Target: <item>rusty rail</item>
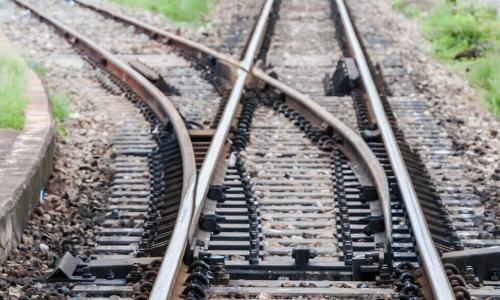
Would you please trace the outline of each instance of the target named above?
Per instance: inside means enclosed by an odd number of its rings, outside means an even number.
[[[385,173],[383,169],[375,156],[361,137],[344,124],[337,118],[323,109],[316,103],[307,96],[297,91],[283,83],[270,77],[262,70],[256,67],[250,68],[245,68],[240,61],[235,60],[229,56],[216,51],[201,44],[181,37],[157,28],[128,16],[114,12],[96,4],[91,3],[87,0],[75,0],[76,3],[119,21],[125,24],[134,26],[154,39],[165,39],[169,45],[189,54],[193,58],[211,58],[231,69],[232,69],[232,78],[231,82],[234,83],[238,68],[250,72],[255,78],[280,91],[287,97],[288,101],[294,103],[313,114],[309,115],[318,121],[326,123],[340,135],[346,143],[341,149],[344,154],[356,163],[354,167],[364,183],[372,184],[376,187],[379,198],[381,200],[385,223],[387,228],[385,236],[386,240],[385,247],[387,251],[392,243],[392,226],[389,226],[391,221],[390,200],[389,190]]]
[[[85,37],[39,10],[33,6],[21,0],[13,0],[19,5],[29,10],[41,19],[55,27],[70,43],[95,57],[108,72],[116,76],[129,85],[139,96],[153,111],[164,125],[168,122],[172,125],[179,143],[182,158],[183,180],[183,186],[181,200],[175,228],[160,268],[164,271],[158,276],[158,280],[164,283],[169,282],[168,277],[174,277],[172,270],[178,270],[182,264],[181,259],[186,247],[186,240],[182,238],[187,235],[193,211],[194,195],[196,180],[196,166],[194,152],[188,131],[180,115],[175,107],[162,92],[131,67]]]
[[[237,82],[240,87],[235,92],[236,106],[239,102],[239,95],[248,76],[252,75],[255,80],[259,80],[281,92],[286,97],[286,101],[295,108],[306,113],[306,117],[316,124],[321,123],[334,131],[344,142],[341,151],[352,161],[356,174],[360,177],[360,181],[374,185],[383,206],[384,218],[390,221],[391,217],[388,207],[390,198],[387,179],[380,163],[361,137],[307,96],[276,80],[267,75],[263,70],[252,66],[255,55],[250,54],[241,62],[200,44],[161,30],[132,18],[118,14],[84,0],[74,0],[79,4],[113,18],[119,21],[136,27],[156,39],[164,39],[168,45],[181,50],[183,54],[195,59],[206,59],[225,65],[231,72],[231,83]],[[196,194],[196,176],[194,155],[187,130],[174,106],[160,91],[134,70],[105,50],[96,45],[91,41],[30,5],[21,0],[12,0],[30,10],[41,18],[55,27],[76,46],[82,47],[92,52],[108,71],[125,81],[131,83],[134,90],[152,109],[163,122],[170,121],[177,133],[181,147],[183,162],[183,199],[172,238],[166,253],[154,288],[150,299],[165,299],[170,297],[177,273],[182,263],[182,257],[187,244],[188,232],[194,229],[189,223],[193,222],[195,197],[203,204],[204,193]],[[251,53],[255,53],[261,42],[261,36],[249,45],[255,48]],[[386,235],[386,250],[391,243],[390,226]],[[268,20],[262,20],[263,27]],[[264,14],[270,11],[263,9]]]

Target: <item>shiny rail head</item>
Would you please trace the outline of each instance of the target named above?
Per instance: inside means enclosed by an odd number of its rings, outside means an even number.
[[[183,184],[182,197],[173,237],[174,243],[170,244],[165,254],[165,258],[161,266],[161,273],[159,274],[150,299],[167,299],[171,292],[170,286],[174,283],[175,277],[171,267],[175,266],[176,271],[182,263],[182,258],[186,247],[189,224],[192,218],[195,185],[196,181],[196,166],[192,144],[185,124],[174,105],[158,89],[132,68],[87,38],[45,14],[35,7],[21,0],[13,0],[19,5],[29,10],[49,24],[53,26],[67,39],[76,46],[85,48],[86,52],[97,57],[101,64],[107,71],[128,83],[144,102],[146,102],[163,122],[172,124],[180,145],[183,167]]]
[[[267,0],[264,5],[254,30],[244,57],[241,67],[237,72],[237,78],[232,89],[221,119],[218,126],[199,172],[199,180],[196,188],[194,212],[189,237],[190,240],[194,239],[195,233],[198,229],[198,221],[205,202],[207,193],[217,166],[221,157],[230,129],[232,123],[236,115],[237,109],[241,99],[249,73],[255,61],[260,46],[263,40],[274,0]]]
[[[348,10],[343,0],[335,0],[349,46],[354,55],[360,72],[363,86],[368,96],[373,113],[389,156],[390,162],[397,179],[413,231],[420,257],[423,263],[433,294],[436,299],[454,299],[454,294],[447,277],[439,256],[434,245],[415,191],[398,146],[393,132],[386,115],[367,62],[364,53],[349,15]]]

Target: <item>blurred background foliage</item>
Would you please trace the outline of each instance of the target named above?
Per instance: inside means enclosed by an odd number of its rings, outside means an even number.
[[[485,103],[493,114],[500,116],[500,23],[497,10],[488,5],[487,1],[445,0],[427,1],[393,0],[393,8],[403,13],[410,18],[415,18],[419,20],[423,31],[432,44],[434,55],[440,60],[459,72],[474,84],[484,90]]]

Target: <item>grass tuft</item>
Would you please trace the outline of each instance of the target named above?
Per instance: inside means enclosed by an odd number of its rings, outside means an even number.
[[[25,109],[28,103],[26,95],[26,72],[24,63],[21,58],[10,49],[7,45],[0,43],[0,128],[6,128],[21,129],[24,127],[25,119]]]
[[[437,57],[445,59],[453,59],[458,53],[475,48],[480,49],[486,49],[492,46],[498,40],[500,32],[499,28],[500,24],[497,18],[496,11],[492,8],[471,3],[466,5],[453,4],[449,2],[441,2],[423,19],[423,28],[431,41],[435,50]]]
[[[408,16],[410,11],[416,8],[420,11],[412,16],[420,16],[423,30],[432,44],[435,56],[462,74],[474,84],[484,90],[485,94],[484,100],[489,110],[495,115],[500,115],[500,65],[500,21],[494,8],[468,0],[439,0],[432,6],[419,5],[417,0],[393,0],[392,4],[394,9],[404,13]]]
[[[45,65],[34,60],[28,60],[28,64],[31,69],[36,73],[41,76],[47,74],[49,70]]]
[[[417,4],[411,1],[407,0],[393,0],[392,2],[392,6],[394,10],[401,12],[406,15],[406,16],[411,18],[416,17],[420,15],[420,11]]]
[[[116,2],[130,6],[141,7],[154,11],[162,13],[168,17],[175,21],[198,23],[202,15],[208,13],[211,0],[112,0]]]
[[[490,54],[484,58],[480,58],[473,62],[469,67],[469,73],[468,77],[471,81],[485,90],[485,101],[488,108],[493,114],[500,116],[500,68],[499,70],[500,62],[500,55]]]
[[[469,2],[441,1],[423,20],[423,30],[431,41],[436,57],[449,64],[467,77],[473,83],[485,91],[485,102],[489,110],[496,115],[500,115],[500,71],[498,67],[500,63],[500,22],[495,9],[482,5]]]
[[[59,92],[55,93],[49,92],[49,100],[55,119],[58,132],[62,134],[64,133],[64,129],[60,126],[62,122],[69,117],[70,113],[70,95],[66,92]]]

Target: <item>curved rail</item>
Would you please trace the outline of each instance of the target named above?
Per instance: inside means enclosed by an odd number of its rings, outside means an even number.
[[[453,292],[444,269],[428,228],[414,188],[398,146],[393,132],[384,110],[383,106],[371,74],[369,67],[346,8],[344,0],[336,0],[336,2],[347,37],[349,45],[354,54],[360,72],[363,85],[368,95],[370,105],[387,150],[391,165],[396,176],[403,199],[416,241],[417,247],[435,299],[455,299]]]
[[[170,122],[176,134],[180,147],[183,170],[183,185],[181,201],[174,231],[163,260],[157,280],[162,283],[161,287],[170,291],[169,282],[174,283],[169,278],[175,273],[171,270],[177,270],[181,264],[181,259],[176,259],[182,256],[186,247],[186,241],[182,238],[187,236],[190,222],[192,218],[196,177],[196,166],[194,152],[188,131],[180,115],[175,107],[164,94],[131,67],[88,39],[37,9],[33,6],[21,0],[13,0],[19,5],[29,10],[43,20],[56,28],[74,45],[92,53],[108,71],[128,84],[153,111],[164,124]]]
[[[240,62],[227,55],[221,53],[201,44],[160,29],[141,21],[125,15],[114,12],[101,6],[90,2],[86,0],[75,0],[75,3],[87,8],[91,9],[125,24],[134,26],[150,36],[153,39],[164,39],[168,45],[179,49],[183,51],[183,54],[196,59],[206,59],[224,64],[232,68],[236,68],[240,67]]]
[[[266,74],[260,69],[255,67],[250,70],[256,78],[284,93],[289,99],[298,103],[306,109],[310,110],[315,117],[325,122],[333,129],[342,136],[347,145],[342,150],[352,160],[356,162],[359,170],[365,167],[369,172],[367,179],[376,186],[378,196],[382,203],[386,232],[385,236],[386,240],[386,251],[392,243],[392,234],[390,201],[389,190],[385,173],[383,169],[373,153],[362,139],[347,126],[308,97]],[[128,16],[117,13],[96,4],[91,3],[87,0],[75,0],[76,3],[119,21],[125,24],[134,26],[148,34],[153,38],[160,38],[172,41],[171,46],[176,47],[182,50],[188,50],[192,57],[204,57],[213,58],[221,62],[226,64],[231,68],[236,69],[240,68],[244,71],[250,71],[249,65],[245,66],[240,62],[226,55],[205,46],[157,28]]]
[[[373,184],[381,201],[386,225],[386,250],[391,245],[392,237],[390,222],[391,218],[389,190],[385,173],[378,160],[361,137],[311,99],[268,75],[260,69],[252,66],[256,51],[262,41],[264,29],[274,0],[267,0],[255,31],[261,33],[249,44],[250,48],[243,62],[237,61],[228,56],[200,44],[161,30],[132,18],[115,13],[84,0],[74,0],[79,4],[123,22],[134,26],[156,38],[166,39],[168,44],[181,50],[193,58],[215,60],[227,65],[236,75],[236,79],[232,78],[236,83],[233,89],[234,108],[237,106],[247,78],[250,73],[257,79],[278,90],[286,96],[288,102],[292,102],[308,112],[307,117],[326,124],[344,139],[344,144],[340,149],[353,163],[353,167],[364,182]],[[187,238],[196,226],[191,224],[195,218],[196,207],[201,206],[207,190],[198,187],[195,194],[196,181],[194,157],[186,128],[177,123],[180,117],[174,107],[164,95],[133,69],[87,39],[21,0],[12,0],[20,5],[26,7],[59,29],[66,37],[70,37],[73,44],[81,44],[98,54],[107,70],[127,82],[131,82],[134,89],[162,120],[170,119],[178,135],[180,143],[189,143],[190,150],[182,153],[184,170],[183,197],[172,238],[164,257],[156,283],[151,294],[151,299],[167,299],[171,295],[176,273],[182,262],[182,257],[188,241]],[[227,107],[224,116],[228,120],[223,127],[230,125],[234,117],[234,110]],[[228,131],[222,129],[218,144],[221,149],[227,136]],[[208,167],[205,175],[207,188],[213,173]],[[214,154],[210,161],[217,161],[221,152],[214,147]]]
[[[86,0],[75,0],[76,3],[126,24],[134,26],[154,38],[166,39],[170,45],[188,53],[193,58],[210,58],[223,63],[234,70],[237,78],[247,77],[246,73],[251,72],[255,78],[280,91],[287,96],[287,100],[297,104],[309,112],[309,116],[326,124],[344,139],[344,145],[340,150],[353,162],[353,166],[363,182],[373,184],[376,188],[379,199],[381,200],[386,229],[385,240],[386,238],[385,249],[389,249],[392,242],[392,234],[390,200],[388,182],[384,170],[375,156],[364,140],[347,126],[308,97],[277,80],[269,76],[259,68],[252,68],[254,54],[246,55],[244,62],[239,62],[224,54],[220,53],[201,44],[186,39],[179,36],[156,28],[143,22],[134,19],[111,11],[98,5],[90,3]],[[183,255],[176,251],[179,256],[175,257],[168,252],[164,258],[178,266],[173,268],[162,265],[157,282],[151,293],[151,299],[168,299],[171,295],[175,277],[173,270],[177,270]],[[194,208],[200,210],[213,172],[208,167],[200,178],[205,178],[204,188],[198,187],[195,195],[198,203]],[[235,91],[241,89],[245,80],[232,78],[232,82],[242,81],[233,90],[238,99],[235,103],[239,102],[239,93]],[[185,233],[186,218],[180,214],[178,220],[184,220],[182,224],[176,224],[176,229],[180,225]],[[273,1],[268,1],[261,14],[268,14]],[[214,148],[211,160],[215,162],[221,151]],[[193,225],[189,228],[191,238],[197,224],[194,220]],[[226,118],[233,119],[232,113],[226,108],[227,114]],[[263,27],[266,23],[267,19],[261,16],[260,20]],[[224,138],[217,143],[222,145],[227,133],[224,129]],[[260,45],[262,37],[257,39],[254,45]]]
[[[187,189],[193,177],[196,176],[196,167],[193,150],[188,131],[184,124],[183,120],[176,108],[160,90],[127,64],[106,50],[96,44],[86,37],[80,34],[53,18],[45,14],[40,10],[22,0],[12,0],[17,4],[29,10],[35,14],[40,18],[55,27],[66,38],[74,45],[92,53],[92,56],[96,57],[106,70],[128,84],[153,111],[160,120],[165,124],[170,121],[177,136],[180,145],[183,164],[183,195],[188,193]]]
[[[385,246],[387,251],[392,243],[392,231],[390,199],[388,181],[385,172],[374,154],[363,139],[351,129],[307,96],[291,88],[279,81],[269,76],[259,68],[254,68],[252,71],[254,76],[268,85],[273,87],[286,95],[288,101],[292,101],[303,107],[317,119],[325,123],[333,129],[335,133],[344,139],[344,145],[340,147],[341,151],[354,163],[353,168],[362,181],[372,184],[376,187],[378,196],[381,202],[384,216],[385,232],[386,243]]]

